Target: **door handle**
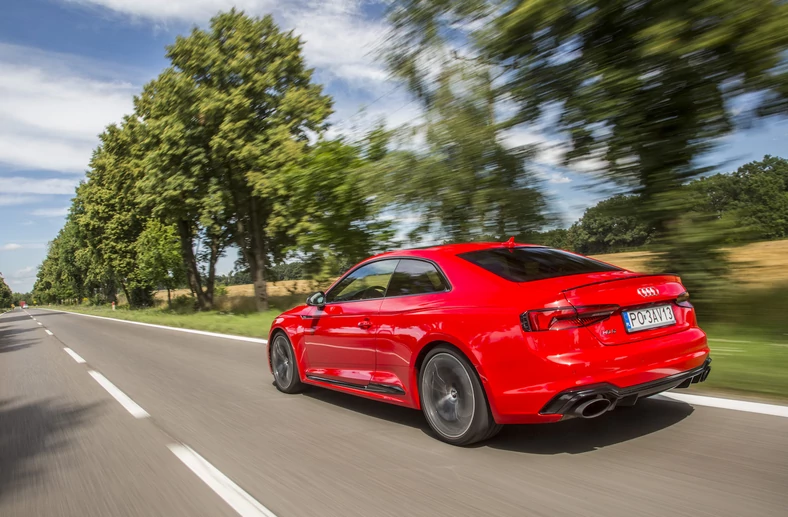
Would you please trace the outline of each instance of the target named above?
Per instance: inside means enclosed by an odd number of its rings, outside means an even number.
[[[358,327],[362,329],[367,329],[371,327],[372,325],[371,321],[368,319],[364,319],[358,323]]]

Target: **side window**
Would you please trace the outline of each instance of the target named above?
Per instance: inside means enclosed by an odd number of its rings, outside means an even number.
[[[435,266],[428,262],[417,260],[401,259],[392,277],[386,296],[397,296],[434,293],[448,290],[448,285]]]
[[[385,296],[388,285],[394,271],[397,266],[398,260],[382,260],[365,265],[353,271],[345,277],[333,288],[327,294],[327,303],[381,298]]]

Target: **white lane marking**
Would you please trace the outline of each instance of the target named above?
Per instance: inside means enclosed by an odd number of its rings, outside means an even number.
[[[167,447],[193,472],[242,517],[276,517],[274,513],[264,506],[188,446],[181,444],[171,444]]]
[[[761,342],[745,341],[731,340],[712,338],[708,338],[708,341],[713,342],[733,343],[744,344],[763,344],[773,346],[784,347],[788,347],[788,344],[766,343]],[[721,348],[713,348],[713,350],[726,350]]]
[[[38,322],[36,323],[40,326],[42,326],[44,325],[40,322]]]
[[[137,404],[101,374],[92,370],[88,372],[111,396],[112,396],[128,411],[136,418],[146,418],[150,416],[144,409]]]
[[[86,363],[86,361],[74,351],[67,347],[64,347],[64,351],[72,357],[77,363],[82,364]]]
[[[695,395],[673,393],[673,392],[660,394],[660,396],[679,401],[695,405],[761,414],[788,418],[788,406],[761,403],[737,400]]]
[[[51,336],[55,334],[49,330],[47,329],[44,329],[47,334]]]
[[[50,309],[41,309],[46,310],[73,315],[95,318],[112,321],[149,327],[175,331],[195,334],[207,336],[255,343],[266,344],[267,339],[249,337],[245,336],[240,336],[203,331],[191,329],[166,326],[162,325],[139,322],[99,316],[79,313],[66,311],[62,311]]]
[[[31,316],[34,321],[37,321],[36,318]]]

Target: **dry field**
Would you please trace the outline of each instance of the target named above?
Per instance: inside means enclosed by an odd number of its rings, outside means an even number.
[[[746,246],[730,249],[730,255],[734,269],[734,274],[742,283],[754,287],[768,287],[782,283],[788,283],[788,240],[753,243]],[[292,299],[299,298],[322,287],[313,281],[305,280],[273,282],[267,284],[268,293],[274,303],[280,298],[285,306]],[[253,308],[253,285],[247,284],[227,287],[227,295],[218,298],[217,303],[219,309],[234,310],[244,307]],[[647,263],[651,252],[630,252],[616,254],[598,255],[593,257],[618,266],[635,271],[648,271]],[[189,295],[189,289],[174,290],[172,296]],[[166,301],[166,291],[160,291],[155,295],[158,300]]]
[[[732,264],[734,277],[745,285],[761,288],[773,286],[779,284],[788,283],[788,239],[779,241],[759,242],[740,247],[730,249],[730,257]],[[651,252],[630,252],[616,254],[598,255],[594,258],[634,271],[648,271],[647,263]]]

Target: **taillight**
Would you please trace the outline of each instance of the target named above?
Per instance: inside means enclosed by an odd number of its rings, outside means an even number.
[[[692,304],[689,301],[690,296],[688,292],[686,291],[685,291],[676,298],[676,304],[682,307],[689,308],[693,308]]]
[[[527,311],[520,316],[523,329],[530,332],[554,330],[562,330],[583,327],[598,323],[610,317],[620,308],[616,305],[595,305],[597,306],[571,307],[565,307]]]

